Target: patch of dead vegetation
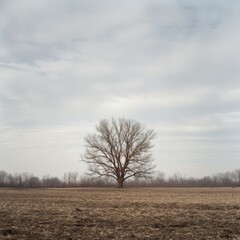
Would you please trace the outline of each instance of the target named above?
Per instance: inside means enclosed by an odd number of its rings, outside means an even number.
[[[24,190],[0,189],[0,239],[66,239],[70,240],[89,239],[207,239],[240,239],[240,189],[236,188],[190,189],[158,188],[128,188],[124,189],[106,188],[84,188],[82,189],[40,189]]]

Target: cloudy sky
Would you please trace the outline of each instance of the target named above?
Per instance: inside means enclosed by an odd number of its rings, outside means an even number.
[[[168,174],[179,172],[184,175],[199,177],[225,171],[230,171],[240,167],[240,14],[240,0],[203,0],[199,1],[191,0],[170,1],[164,0],[46,0],[28,0],[16,1],[0,0],[0,169],[9,172],[30,172],[38,176],[48,174],[61,177],[64,172],[73,171],[85,172],[86,166],[80,162],[80,156],[84,151],[83,137],[89,132],[93,132],[96,124],[103,118],[120,117],[133,118],[156,130],[157,134],[154,144],[153,154],[157,169]]]

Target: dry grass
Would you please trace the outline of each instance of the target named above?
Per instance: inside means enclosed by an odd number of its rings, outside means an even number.
[[[68,240],[83,239],[178,239],[240,239],[240,188],[177,189],[171,188],[128,188],[119,190],[114,188],[86,188],[84,189],[28,189],[22,190],[4,189],[0,189],[0,239],[64,239]]]

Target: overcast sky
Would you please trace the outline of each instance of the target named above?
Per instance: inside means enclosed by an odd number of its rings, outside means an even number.
[[[86,166],[80,162],[80,156],[84,151],[83,137],[89,132],[93,132],[96,124],[103,118],[120,117],[132,118],[145,124],[157,132],[153,154],[158,170],[170,174],[177,172],[187,176],[200,177],[220,172],[230,171],[240,167],[240,13],[240,0],[234,0],[185,0],[174,1],[162,0],[37,0],[23,0],[19,1],[0,0],[0,169],[9,172],[30,172],[38,176],[47,175],[62,177],[64,172],[73,171],[85,172]]]

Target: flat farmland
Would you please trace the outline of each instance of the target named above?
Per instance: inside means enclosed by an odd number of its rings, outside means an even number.
[[[112,188],[78,188],[76,189],[0,189],[0,239],[64,239],[68,240],[87,239],[180,239],[240,239],[240,188],[126,188],[122,189]]]

